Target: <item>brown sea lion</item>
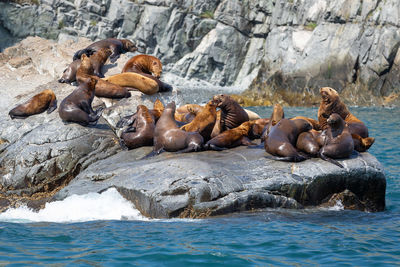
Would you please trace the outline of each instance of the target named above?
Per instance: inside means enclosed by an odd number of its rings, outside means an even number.
[[[347,124],[351,133],[355,138],[354,142],[360,145],[356,147],[357,151],[362,152],[366,151],[374,142],[374,138],[369,138],[368,129],[362,121],[352,114],[350,112],[345,104],[341,100],[337,91],[332,88],[328,87],[324,87],[320,89],[320,93],[322,98],[318,112],[318,118],[319,124],[322,130],[327,129],[327,120],[331,114],[336,113],[340,115],[341,117]],[[365,138],[368,139],[361,140]]]
[[[155,123],[159,119],[162,114],[164,110],[164,106],[160,100],[158,99],[157,98],[153,105],[153,109],[149,110],[150,114],[154,117]],[[128,126],[132,126],[135,122],[137,114],[137,112],[134,113],[134,114],[126,116],[122,118],[117,122],[116,127],[118,128],[122,128]]]
[[[122,54],[128,52],[133,52],[137,51],[137,49],[136,45],[132,41],[125,39],[108,38],[108,39],[103,40],[95,42],[90,45],[84,49],[77,51],[74,55],[73,60],[80,59],[83,54],[85,54],[89,56],[93,54],[102,48],[108,48],[113,52],[110,56],[110,60],[113,64],[119,57],[121,53]]]
[[[312,126],[314,130],[318,131],[322,130],[321,129],[319,125],[319,121],[318,121],[314,119],[302,116],[298,116],[291,118],[291,120],[298,119],[302,119],[308,121]]]
[[[102,67],[103,67],[107,60],[110,56],[112,52],[111,49],[107,48],[102,48],[97,51],[97,52],[90,56],[90,60],[93,68],[94,75],[95,75],[102,78],[103,77],[104,77],[103,73],[101,71]]]
[[[299,135],[297,139],[296,146],[297,149],[306,153],[314,157],[316,157],[317,156],[320,149],[320,146],[314,136],[310,131],[307,132],[303,132]]]
[[[261,138],[262,135],[265,127],[270,121],[270,119],[268,118],[260,118],[262,119],[253,120],[254,122],[249,132],[249,138],[252,139],[256,139]]]
[[[157,58],[153,56],[149,55],[137,55],[128,60],[123,69],[121,73],[128,72],[134,72],[140,74],[157,82],[159,88],[159,92],[166,92],[172,90],[172,86],[159,80],[162,73],[162,65],[161,61]]]
[[[209,140],[212,131],[216,120],[217,115],[217,111],[216,110],[217,105],[214,101],[209,101],[201,110],[190,123],[186,124],[179,128],[187,132],[197,132],[201,134],[203,136],[204,140]]]
[[[213,130],[211,137],[214,137],[225,130],[232,129],[237,127],[245,121],[249,121],[249,117],[246,111],[242,108],[238,102],[228,95],[221,94],[219,95],[215,95],[212,99],[217,105],[221,110],[221,114],[219,122],[217,121]]]
[[[155,94],[159,91],[159,87],[157,82],[150,78],[148,78],[140,74],[131,72],[125,72],[127,73],[123,73],[110,76],[103,78],[103,80],[120,86],[123,87],[128,87],[137,89],[143,93],[149,95]]]
[[[227,130],[218,135],[207,142],[205,146],[206,149],[219,151],[227,148],[231,148],[243,145],[247,146],[252,145],[257,145],[252,143],[248,137],[250,129],[254,125],[255,121],[252,121],[248,121],[243,123],[239,126],[235,128]]]
[[[196,115],[201,112],[204,107],[200,105],[196,104],[186,104],[182,106],[178,107],[174,115],[176,121],[177,120],[179,122],[188,123],[192,122]]]
[[[268,123],[264,128],[261,137],[261,141],[264,142],[266,137],[268,134],[272,126],[275,126],[281,119],[285,118],[284,113],[283,107],[279,104],[275,104],[273,108],[273,113],[272,111],[271,116]]]
[[[134,131],[124,131],[121,136],[121,146],[125,146],[129,149],[132,149],[144,146],[153,146],[153,141],[155,126],[155,119],[146,106],[140,104],[137,108],[135,122],[133,126]]]
[[[9,115],[12,119],[16,118],[20,119],[24,119],[29,116],[41,113],[47,110],[48,115],[49,114],[54,111],[57,107],[57,102],[56,97],[53,91],[49,89],[47,89],[34,96],[25,102],[17,106],[10,111]]]
[[[179,129],[174,118],[175,108],[176,110],[175,102],[173,101],[166,106],[160,118],[157,123],[155,128],[154,139],[154,149],[152,154],[160,154],[163,150],[171,152],[177,152],[181,153],[202,150],[204,141],[202,136],[198,133],[188,132]]]
[[[342,168],[344,167],[341,164],[331,159],[336,159],[347,158],[351,155],[354,149],[354,144],[352,136],[349,128],[346,123],[339,114],[334,113],[329,116],[327,122],[327,126],[322,134],[325,138],[323,147],[319,150],[319,156],[323,159],[328,161]]]
[[[76,59],[78,60],[74,60],[63,72],[63,73],[62,77],[58,80],[58,82],[63,83],[72,83],[76,81],[76,76],[77,70],[79,67],[81,63],[81,61],[80,59]]]
[[[77,71],[76,75],[76,79],[79,84],[87,79],[87,77],[92,77],[97,80],[95,91],[95,96],[99,97],[114,98],[112,99],[126,98],[131,96],[131,93],[127,90],[132,88],[123,87],[106,81],[101,79],[94,75],[94,70],[92,62],[98,62],[95,64],[102,64],[99,62],[101,54],[96,60],[92,61],[92,57],[96,57],[97,53],[96,53],[90,57],[90,58],[84,54],[81,57],[81,63]]]
[[[69,95],[62,101],[59,107],[59,114],[62,120],[68,122],[75,122],[85,126],[90,125],[95,125],[100,117],[102,112],[103,108],[100,108],[95,111],[94,112],[91,105],[94,97],[95,91],[95,87],[97,80],[92,77],[87,77],[86,79],[81,81],[80,85]]]
[[[297,120],[281,119],[276,125],[271,127],[270,131],[265,140],[264,147],[269,154],[273,155],[272,159],[286,161],[297,162],[302,161],[307,159],[307,157],[298,152],[295,147],[298,135],[303,132],[311,130],[312,128],[311,124],[304,120],[300,119]]]

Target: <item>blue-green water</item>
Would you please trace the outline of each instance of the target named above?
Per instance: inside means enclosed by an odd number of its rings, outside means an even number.
[[[391,266],[400,264],[400,146],[400,109],[368,108],[351,108],[352,112],[366,123],[370,130],[370,135],[375,137],[376,141],[370,150],[384,165],[387,180],[386,211],[377,213],[367,213],[356,211],[310,209],[306,210],[264,210],[256,212],[235,214],[231,216],[201,220],[102,220],[73,223],[69,222],[63,223],[38,222],[24,223],[12,223],[6,218],[0,219],[0,265],[11,264],[21,266],[39,264],[94,266],[110,266],[145,265],[164,266],[230,265],[235,266],[258,265],[293,265],[308,266],[323,265],[340,266],[344,265],[367,266]],[[286,116],[303,115],[316,117],[317,109],[303,108],[285,108]],[[272,108],[252,108],[265,117],[269,117]]]

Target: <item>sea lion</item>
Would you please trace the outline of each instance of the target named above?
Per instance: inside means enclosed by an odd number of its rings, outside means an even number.
[[[322,98],[318,112],[318,119],[320,127],[323,130],[327,128],[327,119],[331,114],[336,113],[340,115],[342,119],[346,122],[348,126],[350,131],[354,136],[355,140],[353,141],[360,145],[356,147],[357,151],[362,152],[367,150],[374,142],[374,138],[369,138],[368,129],[362,121],[352,114],[350,112],[345,104],[341,100],[337,91],[332,88],[328,87],[324,87],[320,89],[320,93]],[[364,140],[364,138],[368,138]]]
[[[261,119],[261,118],[258,114],[253,111],[249,110],[245,108],[244,109],[248,115],[249,119],[250,120],[254,120]]]
[[[211,136],[212,138],[216,136],[220,133],[226,130],[236,128],[244,122],[249,121],[249,117],[246,111],[242,108],[238,102],[228,95],[221,94],[219,95],[215,95],[212,99],[217,105],[221,109],[221,113],[220,120],[216,122],[216,123]]]
[[[62,120],[68,122],[75,122],[84,126],[91,125],[95,125],[100,117],[103,109],[102,107],[93,112],[93,110],[91,105],[94,97],[95,91],[95,86],[97,82],[96,78],[91,77],[87,77],[86,79],[81,81],[80,85],[69,95],[62,101],[59,107],[59,114]]]
[[[119,58],[120,54],[128,52],[133,52],[137,51],[137,49],[136,45],[132,41],[125,39],[108,38],[108,39],[103,40],[95,42],[90,45],[84,49],[78,51],[74,54],[73,59],[73,60],[80,59],[83,54],[85,54],[89,56],[93,54],[102,48],[109,48],[112,52],[109,58],[112,63],[113,63]]]
[[[155,126],[155,119],[146,106],[142,105],[138,105],[135,120],[135,122],[133,126],[134,132],[128,131],[124,131],[121,136],[121,146],[125,146],[129,149],[137,148],[143,146],[153,146],[153,141]]]
[[[212,131],[216,120],[217,115],[217,111],[216,110],[217,105],[214,101],[209,101],[201,110],[190,123],[186,124],[179,128],[187,132],[197,132],[201,134],[203,136],[204,140],[209,140]]]
[[[157,122],[155,129],[154,138],[154,149],[152,154],[160,154],[163,150],[171,152],[177,152],[181,153],[194,151],[198,151],[202,150],[204,141],[202,136],[198,133],[192,132],[186,132],[178,128],[178,127],[174,118],[175,108],[176,110],[175,102],[173,101],[166,106],[160,118]]]
[[[272,155],[273,155],[272,159],[285,161],[297,162],[302,161],[307,159],[307,157],[298,152],[295,147],[298,135],[303,132],[311,130],[312,128],[311,124],[306,121],[301,119],[293,120],[285,119],[281,119],[276,125],[272,126],[269,133],[266,137],[264,145],[265,151]]]
[[[145,55],[137,55],[128,60],[124,66],[121,73],[128,72],[132,72],[140,74],[144,76],[157,82],[159,88],[159,92],[166,92],[172,90],[172,86],[159,80],[162,73],[162,64],[160,60],[156,57],[149,55]]]
[[[72,83],[76,81],[76,76],[77,70],[79,67],[81,63],[81,61],[80,59],[76,59],[78,60],[74,60],[63,72],[63,73],[62,77],[58,80],[58,82],[63,83]]]
[[[94,75],[94,70],[92,62],[98,62],[94,64],[101,64],[100,59],[104,54],[96,58],[97,52],[89,58],[85,53],[81,57],[81,63],[77,71],[76,76],[77,83],[79,84],[84,81],[89,77],[92,77],[97,80],[95,91],[95,96],[99,97],[103,97],[115,99],[126,98],[132,96],[128,89],[134,89],[132,88],[126,88],[106,81],[101,79]],[[94,61],[92,61],[92,57],[96,57]]]
[[[154,117],[156,123],[162,114],[164,109],[164,104],[163,106],[162,102],[158,99],[157,98],[153,105],[153,109],[149,110],[150,114]],[[134,112],[136,113],[124,117],[119,120],[116,125],[117,128],[122,128],[128,126],[132,126],[135,122],[137,114],[137,112]]]
[[[176,111],[174,115],[176,121],[177,120],[179,122],[188,123],[192,122],[196,115],[201,112],[204,107],[200,105],[196,104],[186,104],[176,109]]]
[[[271,127],[276,125],[279,121],[285,117],[283,107],[279,104],[275,104],[273,108],[273,113],[272,111],[271,116],[268,123],[264,128],[261,137],[261,141],[264,142],[267,135],[268,135],[271,128]]]
[[[298,119],[302,119],[308,121],[312,126],[314,130],[319,131],[321,130],[319,123],[320,122],[314,119],[302,116],[297,116],[292,118],[291,119],[291,120]]]
[[[25,102],[17,106],[10,111],[9,115],[12,119],[16,118],[20,119],[24,119],[29,116],[41,113],[47,110],[48,115],[49,114],[54,111],[57,107],[57,102],[56,97],[53,91],[49,89],[47,89],[34,96]]]
[[[249,132],[249,138],[252,139],[256,139],[261,138],[262,135],[265,127],[270,121],[270,119],[268,118],[260,118],[262,119],[253,120],[254,123],[253,124]]]
[[[90,56],[90,61],[92,65],[94,75],[99,76],[97,77],[103,78],[104,76],[102,72],[101,71],[102,67],[103,67],[107,60],[110,56],[112,52],[111,49],[107,48],[102,48],[100,49]]]
[[[145,94],[150,95],[157,93],[159,91],[159,87],[157,82],[150,78],[144,76],[140,74],[131,72],[126,72],[124,73],[118,74],[106,77],[107,78],[101,78],[105,81],[118,85],[122,87],[126,87],[135,88]]]
[[[336,161],[332,160],[333,159],[348,158],[352,153],[354,149],[354,144],[352,136],[349,128],[346,123],[338,113],[332,113],[327,120],[327,126],[322,134],[325,138],[323,147],[319,150],[319,156],[324,160],[326,160],[342,168],[344,167]]]
[[[251,128],[255,121],[248,121],[243,123],[239,126],[235,128],[227,130],[221,133],[207,142],[205,145],[205,149],[214,150],[218,151],[223,150],[226,148],[231,148],[243,145],[247,146],[252,145],[256,145],[250,141],[248,137]]]
[[[314,157],[316,157],[317,156],[320,149],[320,146],[311,131],[307,131],[309,132],[303,132],[299,135],[297,139],[296,146],[297,149],[306,153]]]

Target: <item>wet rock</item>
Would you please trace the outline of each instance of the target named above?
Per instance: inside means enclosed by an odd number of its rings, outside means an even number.
[[[366,205],[371,204],[369,203],[365,203],[361,202],[359,198],[354,193],[347,189],[342,192],[333,194],[326,203],[324,203],[320,206],[325,207],[333,207],[338,206],[345,209],[356,210],[367,211],[371,208]]]
[[[366,209],[370,211],[380,211],[384,209],[386,181],[382,167],[375,157],[367,153],[356,154],[350,159],[339,161],[346,167],[342,169],[321,159],[313,159],[298,163],[277,162],[265,158],[265,151],[261,149],[250,149],[242,147],[220,152],[210,151],[182,154],[165,153],[149,159],[140,159],[152,150],[151,146],[129,151],[125,151],[106,159],[93,164],[75,178],[71,183],[56,194],[54,200],[63,199],[73,194],[85,194],[89,192],[100,192],[114,186],[124,197],[132,202],[146,216],[158,218],[183,217],[199,217],[225,214],[240,211],[271,207],[300,208],[319,205],[329,196],[347,189],[353,192],[360,200],[368,204]]]

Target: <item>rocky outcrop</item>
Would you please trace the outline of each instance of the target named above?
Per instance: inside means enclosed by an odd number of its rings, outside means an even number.
[[[347,1],[321,0],[292,1],[276,0],[261,1],[257,0],[180,1],[172,0],[90,0],[86,1],[70,0],[41,0],[39,5],[18,5],[11,3],[0,3],[0,20],[5,28],[14,36],[21,37],[36,35],[48,38],[62,38],[66,36],[87,37],[93,40],[111,37],[134,39],[144,52],[156,55],[161,58],[167,70],[183,78],[204,80],[220,86],[233,86],[241,90],[249,88],[244,95],[250,104],[267,104],[279,102],[292,105],[313,105],[317,102],[318,87],[331,86],[338,90],[348,103],[366,105],[399,105],[399,79],[398,74],[400,55],[400,2],[393,0],[382,1],[362,0]]]

